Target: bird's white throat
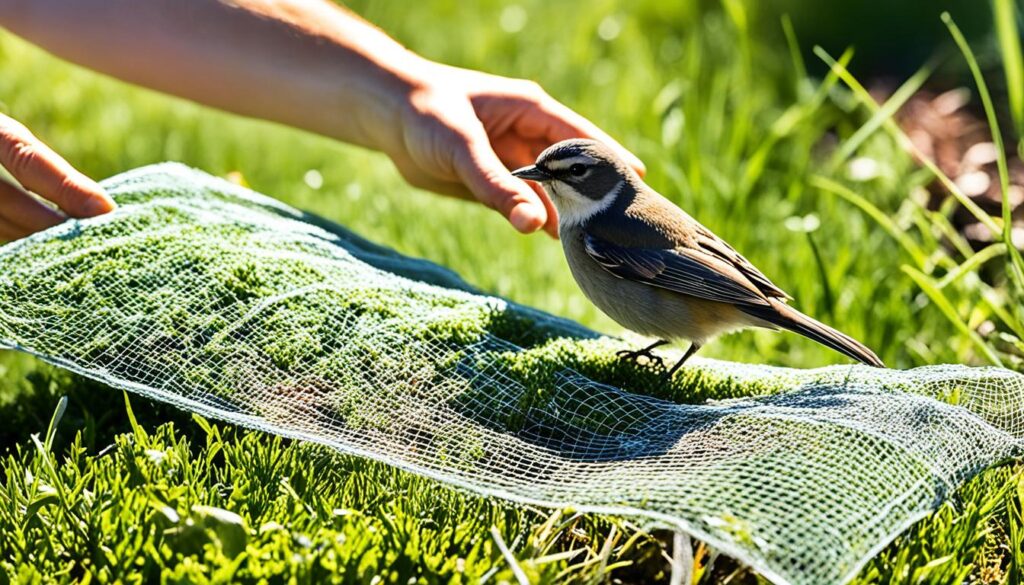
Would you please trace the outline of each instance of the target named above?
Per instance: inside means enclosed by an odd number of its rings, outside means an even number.
[[[555,180],[544,184],[545,188],[552,199],[559,213],[559,224],[563,226],[573,226],[581,224],[610,207],[624,186],[625,181],[619,181],[609,192],[599,199],[593,199],[582,194],[570,185],[562,181]]]

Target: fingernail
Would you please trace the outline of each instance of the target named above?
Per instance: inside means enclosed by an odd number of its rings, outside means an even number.
[[[553,225],[545,225],[545,230],[547,234],[551,237],[556,240],[560,239],[558,228],[557,224]]]
[[[83,202],[82,207],[84,214],[89,217],[105,214],[115,209],[116,205],[111,198],[101,191],[102,194],[94,195]]]

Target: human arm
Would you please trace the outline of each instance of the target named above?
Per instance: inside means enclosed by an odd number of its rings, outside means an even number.
[[[236,113],[286,124],[386,153],[410,184],[435,191],[476,199],[500,211],[520,231],[555,228],[553,208],[542,193],[508,174],[507,169],[527,164],[546,145],[565,138],[581,136],[607,141],[642,171],[642,164],[594,125],[551,98],[532,82],[505,78],[434,63],[411,52],[356,15],[324,0],[0,0],[0,25],[66,59],[131,82]]]

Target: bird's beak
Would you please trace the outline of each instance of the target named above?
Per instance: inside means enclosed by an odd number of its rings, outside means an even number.
[[[534,165],[530,165],[516,170],[511,173],[514,176],[525,180],[542,181],[550,180],[552,177],[547,171]]]

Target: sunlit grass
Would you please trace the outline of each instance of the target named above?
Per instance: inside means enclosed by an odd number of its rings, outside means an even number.
[[[515,12],[497,2],[400,3],[366,0],[353,6],[413,49],[449,63],[538,80],[551,94],[595,120],[646,160],[649,183],[724,237],[795,297],[797,306],[866,342],[891,366],[906,367],[943,362],[1020,364],[1024,331],[1006,265],[1014,261],[1003,218],[986,215],[933,166],[921,172],[890,115],[931,73],[932,63],[911,78],[881,107],[846,69],[855,53],[838,56],[824,80],[807,78],[797,31],[779,24],[788,44],[768,45],[751,32],[747,3],[731,1],[711,12],[646,0],[629,3],[599,2],[582,11],[573,3],[524,2]],[[0,501],[0,532],[48,559],[0,560],[65,581],[83,577],[85,568],[142,581],[158,573],[213,578],[216,564],[232,562],[254,579],[256,558],[313,582],[319,567],[347,568],[350,581],[370,580],[375,573],[357,562],[362,555],[390,571],[388,579],[467,582],[515,579],[489,530],[494,524],[525,572],[536,579],[594,581],[609,575],[639,582],[668,578],[665,544],[623,521],[517,508],[454,492],[392,469],[258,434],[220,428],[135,399],[137,426],[130,423],[119,394],[10,354],[0,356],[0,450],[8,451]],[[0,39],[0,109],[24,122],[80,168],[98,179],[151,162],[178,160],[216,174],[239,173],[253,188],[340,222],[376,242],[448,265],[485,290],[615,333],[619,328],[585,301],[567,272],[559,244],[542,236],[520,237],[490,210],[409,189],[384,157],[272,125],[232,117],[121,84],[62,63],[4,34]],[[878,557],[863,573],[863,582],[951,583],[986,570],[1001,577],[1021,568],[1021,477],[1013,467],[986,473]],[[793,335],[749,331],[709,344],[706,355],[736,360],[806,367],[843,361],[841,356]],[[965,204],[998,238],[977,253],[950,227],[943,211]],[[952,192],[944,210],[930,210],[915,194],[937,176]],[[243,522],[243,554],[233,557],[234,518],[223,519],[202,506],[231,509]],[[1008,33],[1000,28],[1009,85],[1021,74]],[[45,432],[59,396],[72,399],[53,439]],[[49,555],[63,538],[75,538],[77,556]],[[854,159],[870,161],[876,171],[867,177],[849,171]],[[25,473],[57,491],[27,492]],[[706,574],[721,577],[734,569],[719,558]],[[1008,98],[1020,129],[1020,95]],[[977,327],[990,319],[997,332],[983,337]],[[311,169],[323,176],[322,186],[304,179]],[[42,449],[32,443],[30,433],[42,433]],[[94,532],[78,533],[81,520]],[[713,558],[706,548],[697,562]]]

